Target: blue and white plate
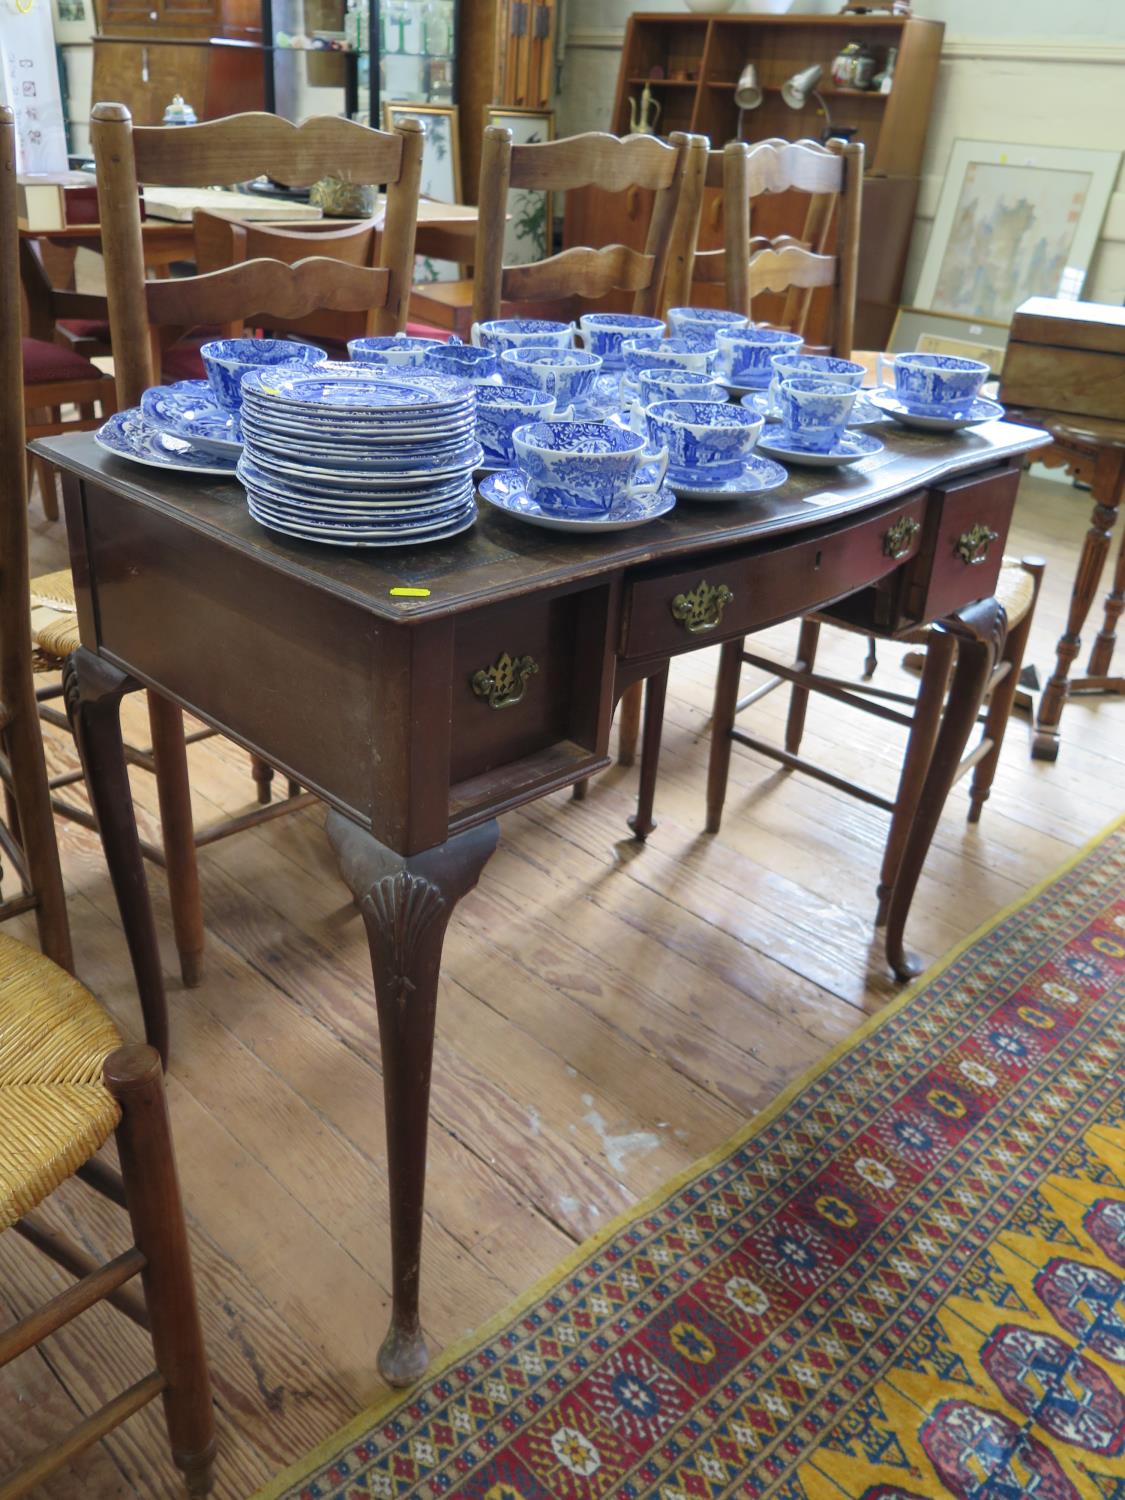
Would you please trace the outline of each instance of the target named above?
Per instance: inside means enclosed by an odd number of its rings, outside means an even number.
[[[669,469],[666,482],[680,500],[730,502],[751,499],[775,489],[788,482],[787,470],[780,464],[752,453],[733,474],[722,478],[706,478],[701,470],[678,474]]]
[[[457,504],[405,519],[387,520],[381,516],[371,519],[349,515],[341,517],[307,513],[300,507],[284,506],[248,485],[248,502],[255,513],[265,516],[281,524],[312,535],[353,536],[366,540],[372,540],[409,535],[420,536],[432,531],[444,531],[467,515],[475,503],[471,485]]]
[[[141,398],[141,413],[149,423],[166,433],[189,441],[196,449],[236,460],[241,451],[242,443],[235,414],[219,406],[215,401],[209,383],[205,380],[187,380],[168,386],[156,386],[146,391]]]
[[[575,516],[564,516],[544,510],[526,494],[524,475],[519,470],[510,468],[491,473],[480,482],[479,491],[482,498],[496,509],[524,522],[547,530],[584,534],[616,532],[636,528],[666,514],[675,507],[676,496],[667,484],[651,495],[618,501],[608,512]]]
[[[857,394],[847,425],[849,430],[885,426],[887,419],[883,412],[871,401],[875,391],[862,391]],[[753,392],[743,396],[740,404],[762,417],[771,424],[780,422],[780,414],[770,403],[768,390],[763,392]]]
[[[302,415],[335,412],[366,413],[378,418],[400,407],[417,407],[432,412],[472,400],[472,386],[462,378],[418,372],[396,375],[374,366],[330,361],[310,369],[284,366],[254,371],[244,377],[242,388],[245,396],[300,409]]]
[[[261,469],[250,455],[244,455],[236,471],[240,479],[286,503],[326,509],[338,514],[361,510],[371,515],[436,507],[462,499],[471,486],[469,473],[461,473],[438,485],[429,483],[411,488],[397,487],[373,490],[318,485],[315,481],[297,477],[280,478]]]
[[[262,511],[255,515],[256,505],[249,503],[250,514],[261,525],[284,536],[325,545],[362,549],[419,546],[450,539],[459,535],[473,526],[477,517],[475,505],[462,517],[448,523],[444,529],[419,536],[398,534],[392,537],[377,539],[361,539],[352,536],[340,537],[309,532],[269,517]]]
[[[370,463],[366,471],[324,468],[311,464],[278,459],[249,443],[243,451],[265,472],[283,479],[288,477],[304,482],[309,481],[321,487],[365,491],[409,486],[410,481],[437,484],[456,475],[472,471],[477,467],[483,455],[480,445],[474,442],[457,451],[456,460],[442,460],[440,467],[427,466],[424,454],[415,454],[400,467]]]
[[[825,452],[815,451],[790,431],[778,425],[764,431],[757,444],[760,450],[787,463],[808,467],[834,467],[851,463],[884,451],[884,443],[867,432],[847,430],[831,449]]]
[[[1001,403],[979,396],[949,414],[935,414],[931,408],[924,411],[911,409],[892,392],[888,391],[872,394],[872,404],[902,425],[924,431],[947,432],[1003,418],[1006,411]]]
[[[179,472],[228,477],[234,477],[236,461],[223,459],[217,454],[201,451],[185,440],[162,432],[145,420],[138,407],[112,415],[95,433],[96,444],[113,455],[147,466]]]

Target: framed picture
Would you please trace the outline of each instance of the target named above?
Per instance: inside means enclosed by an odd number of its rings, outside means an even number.
[[[424,141],[420,191],[425,197],[444,202],[459,202],[461,197],[461,171],[457,106],[387,101],[383,107],[384,128],[390,131],[398,120],[416,118],[424,128]],[[461,280],[462,268],[456,263],[418,255],[415,262],[415,284]]]
[[[503,259],[506,265],[536,263],[551,254],[553,201],[550,192],[513,188],[508,195],[508,219],[505,235]],[[502,125],[512,131],[514,144],[519,145],[545,142],[555,139],[555,111],[497,106],[485,106],[484,125]]]
[[[972,319],[1008,323],[1016,307],[1030,295],[1079,298],[1120,165],[1120,152],[959,140],[954,142],[914,301],[917,306]]]
[[[984,319],[977,320],[912,307],[903,307],[898,310],[888,343],[888,353],[913,352],[947,354],[979,360],[988,364],[993,375],[999,375],[1008,341],[1008,323]]]
[[[59,44],[88,43],[92,40],[96,27],[94,0],[49,0],[55,41]]]

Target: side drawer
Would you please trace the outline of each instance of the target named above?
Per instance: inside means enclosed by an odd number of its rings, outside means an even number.
[[[1020,477],[1018,467],[988,476],[965,479],[934,487],[926,531],[917,555],[906,574],[902,605],[909,620],[928,622],[944,617],[971,602],[992,594],[997,582]]]
[[[673,654],[757,630],[777,621],[807,613],[877,581],[912,558],[920,544],[926,497],[920,494],[831,531],[810,532],[791,542],[720,554],[714,564],[647,574],[627,583],[621,656],[626,659]]]

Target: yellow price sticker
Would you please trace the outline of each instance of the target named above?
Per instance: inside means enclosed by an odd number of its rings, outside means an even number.
[[[392,597],[409,598],[424,598],[429,597],[431,592],[428,588],[420,587],[396,586],[391,588],[389,592]]]

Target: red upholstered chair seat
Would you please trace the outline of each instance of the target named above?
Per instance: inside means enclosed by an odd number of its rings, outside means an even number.
[[[109,321],[92,319],[61,319],[58,326],[76,338],[91,339],[108,344],[110,337]]]
[[[439,339],[448,342],[451,336],[451,331],[421,322],[408,321],[405,330],[408,335],[415,337],[426,337]]]
[[[23,338],[21,342],[22,348],[23,376],[25,385],[97,379],[102,378],[103,372],[87,359],[60,345],[47,341]]]

